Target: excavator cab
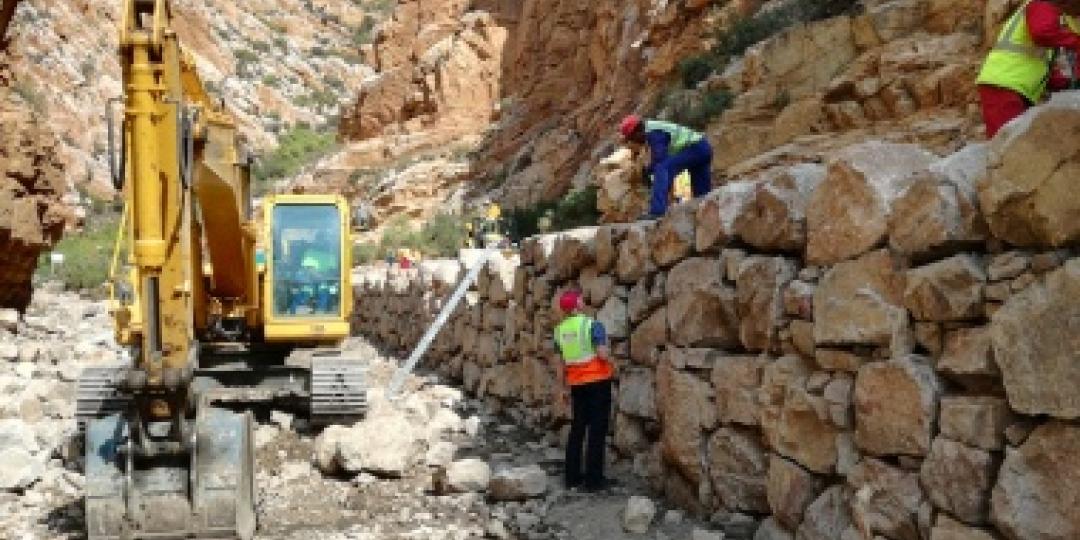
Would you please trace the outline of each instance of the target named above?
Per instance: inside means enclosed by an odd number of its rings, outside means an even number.
[[[266,252],[265,284],[266,320],[264,336],[268,342],[308,339],[315,341],[337,341],[348,335],[351,300],[351,291],[346,285],[351,268],[350,239],[348,206],[341,197],[316,195],[278,195],[265,201]]]

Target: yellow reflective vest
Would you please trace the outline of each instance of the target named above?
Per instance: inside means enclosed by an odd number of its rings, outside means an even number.
[[[571,365],[586,363],[592,360],[596,354],[592,341],[592,328],[593,320],[587,316],[578,314],[567,318],[558,325],[555,330],[555,340],[566,364]]]
[[[1034,43],[1028,28],[1025,13],[1029,1],[1022,5],[1005,23],[977,78],[977,83],[990,85],[1016,91],[1033,103],[1039,102],[1045,93],[1050,76],[1054,53],[1053,49],[1039,46]],[[1064,23],[1075,32],[1079,26],[1072,17],[1065,16]]]
[[[688,146],[698,142],[703,139],[703,135],[689,128],[676,124],[664,121],[646,120],[645,125],[646,131],[663,131],[669,134],[670,138],[668,153],[670,155],[675,155]]]

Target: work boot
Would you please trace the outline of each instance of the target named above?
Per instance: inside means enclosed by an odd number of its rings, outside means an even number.
[[[606,492],[617,486],[617,482],[609,478],[603,478],[598,481],[588,481],[582,485],[582,490],[591,493],[595,493]]]

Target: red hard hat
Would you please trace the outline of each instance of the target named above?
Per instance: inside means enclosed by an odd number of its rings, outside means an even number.
[[[578,308],[581,297],[581,293],[577,291],[566,291],[560,295],[559,302],[560,309],[564,312],[569,313]]]
[[[624,138],[628,138],[631,136],[641,123],[641,118],[636,115],[632,114],[626,116],[622,121],[620,127],[620,132]]]

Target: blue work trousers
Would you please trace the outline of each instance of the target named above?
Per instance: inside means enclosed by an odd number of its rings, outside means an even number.
[[[652,216],[659,217],[666,213],[670,194],[675,177],[683,171],[689,171],[693,198],[705,196],[711,189],[711,165],[713,154],[711,146],[706,139],[702,139],[655,165],[652,171],[652,187],[649,212]]]

